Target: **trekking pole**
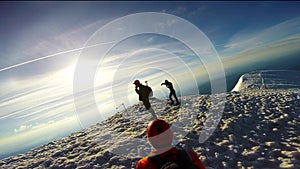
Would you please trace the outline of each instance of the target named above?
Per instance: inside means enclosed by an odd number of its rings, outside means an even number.
[[[127,110],[124,103],[120,104],[123,105],[124,110],[127,111]]]
[[[129,115],[127,112],[127,110],[124,103],[120,104],[120,105],[116,107],[116,111],[117,110],[121,107],[119,106],[123,106],[123,109],[126,114]]]
[[[124,107],[123,108],[127,115],[129,115],[126,108],[124,103],[120,104]]]

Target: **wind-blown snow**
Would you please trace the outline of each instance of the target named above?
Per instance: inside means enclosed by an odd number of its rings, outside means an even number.
[[[254,90],[260,89],[258,90],[265,89],[283,89],[296,88],[300,88],[300,72],[298,71],[270,70],[266,70],[262,71],[257,71],[245,74],[241,76],[238,82],[234,88],[231,90],[234,91],[251,90],[256,89]]]
[[[244,75],[242,75],[239,79],[237,83],[233,89],[232,88],[232,92],[235,91],[240,91],[241,88],[243,84]]]

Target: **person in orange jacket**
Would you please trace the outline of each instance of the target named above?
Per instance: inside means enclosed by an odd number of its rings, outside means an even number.
[[[136,169],[150,169],[171,168],[178,169],[182,168],[191,169],[195,168],[196,169],[206,169],[202,163],[195,152],[191,150],[185,150],[180,147],[172,146],[173,135],[173,131],[171,130],[170,126],[166,121],[159,119],[155,119],[150,122],[147,128],[147,136],[148,140],[154,148],[154,149],[150,155],[143,158],[139,160],[136,166]]]

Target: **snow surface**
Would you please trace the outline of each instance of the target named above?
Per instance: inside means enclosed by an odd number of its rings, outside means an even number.
[[[194,150],[199,156],[206,168],[225,168],[229,169],[238,168],[288,168],[293,169],[300,168],[300,114],[300,89],[262,89],[253,87],[249,90],[243,90],[243,92],[235,92],[223,94],[190,96],[181,97],[181,106],[169,106],[166,99],[152,99],[151,103],[159,117],[171,123],[176,137],[173,143]],[[142,104],[136,104],[118,113],[106,120],[62,139],[49,143],[26,153],[0,160],[0,168],[106,168],[117,169],[134,168],[140,158],[150,153],[151,147],[146,138],[146,128],[151,119],[151,115],[144,108]],[[212,132],[210,137],[202,142],[198,139],[200,135]],[[260,73],[245,75],[249,81],[251,76],[254,81],[261,78],[255,77]],[[264,85],[269,87],[272,78],[264,78]],[[212,100],[216,98],[220,100],[218,104],[212,104]],[[264,77],[271,77],[269,73],[262,73]]]
[[[253,89],[257,90],[257,89],[261,90],[262,89],[283,89],[296,88],[300,88],[300,72],[298,71],[278,70],[266,70],[262,71],[257,71],[245,74],[241,76],[237,84],[236,85],[232,90],[233,91],[252,90]]]

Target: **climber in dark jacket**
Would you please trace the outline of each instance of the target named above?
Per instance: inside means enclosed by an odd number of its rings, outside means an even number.
[[[156,119],[157,117],[154,111],[151,107],[151,105],[149,99],[149,94],[151,97],[152,93],[152,90],[150,93],[149,90],[148,91],[147,86],[142,85],[139,80],[135,80],[133,84],[135,84],[135,90],[136,92],[139,96],[139,101],[142,101],[144,106],[145,106],[146,110],[148,110],[152,115],[153,119]]]
[[[166,85],[167,89],[168,87],[170,91],[169,98],[171,102],[171,104],[174,104],[174,102],[172,98],[173,95],[176,101],[176,105],[179,105],[179,103],[178,99],[176,95],[175,89],[173,88],[173,84],[167,80],[165,80],[165,82],[160,85]]]

